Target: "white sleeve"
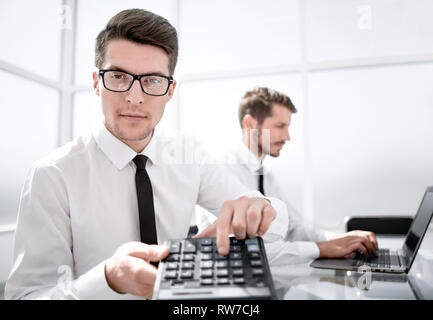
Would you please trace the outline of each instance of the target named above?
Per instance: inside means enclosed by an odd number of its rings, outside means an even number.
[[[296,241],[290,242],[281,240],[277,241],[266,241],[266,237],[264,242],[266,253],[270,266],[287,265],[293,264],[304,263],[315,259],[319,257],[319,248],[315,242],[307,241]]]
[[[197,204],[201,206],[212,213],[216,216],[218,215],[224,202],[228,200],[233,200],[243,196],[262,198],[269,200],[276,213],[276,216],[266,234],[274,239],[282,239],[286,235],[289,222],[289,218],[286,206],[283,201],[273,197],[265,197],[258,191],[249,189],[223,165],[219,164],[215,164],[210,156],[201,148],[202,156],[201,154],[202,163],[200,167],[200,189]]]
[[[72,236],[67,189],[60,169],[53,164],[47,165],[33,166],[26,180],[22,191],[14,242],[14,264],[6,284],[5,293],[5,299],[77,299],[113,297],[119,294],[110,289],[106,281],[103,262],[78,278],[74,274],[74,260],[72,250]]]

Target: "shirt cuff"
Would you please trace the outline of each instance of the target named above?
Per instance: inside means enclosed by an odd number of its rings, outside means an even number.
[[[272,222],[266,234],[267,234],[269,238],[284,239],[287,233],[289,224],[290,223],[286,204],[280,200],[276,198],[270,197],[264,197],[271,202],[271,205],[274,209],[276,213],[276,217]]]
[[[115,299],[120,299],[124,298],[125,294],[120,294],[111,289],[108,284],[105,275],[105,265],[106,261],[105,260],[75,280],[72,288],[72,292],[77,299],[89,300],[90,299],[106,300]]]

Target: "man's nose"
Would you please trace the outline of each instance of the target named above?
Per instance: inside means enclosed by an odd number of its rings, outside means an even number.
[[[126,98],[129,103],[136,104],[143,104],[144,100],[146,94],[142,91],[141,86],[138,80],[136,82],[135,79],[131,87],[128,91],[126,97]]]
[[[285,133],[284,138],[285,141],[290,141],[291,137],[290,139],[290,135],[288,129]]]

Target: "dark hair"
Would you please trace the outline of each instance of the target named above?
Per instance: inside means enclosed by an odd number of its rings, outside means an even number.
[[[143,44],[148,44],[160,47],[169,55],[169,71],[171,76],[173,75],[177,61],[178,51],[178,39],[176,29],[164,18],[151,12],[141,9],[129,9],[120,12],[110,19],[105,28],[99,34],[96,39],[95,52],[95,66],[100,69],[104,61],[107,45],[110,40],[119,39],[129,40],[136,43]]]
[[[296,113],[297,110],[291,101],[289,97],[275,90],[268,88],[263,87],[259,87],[245,93],[241,100],[239,108],[239,119],[241,127],[243,127],[242,122],[243,119],[246,114],[250,115],[258,121],[260,126],[266,118],[272,115],[272,104],[277,103],[282,105],[288,108],[292,113]]]

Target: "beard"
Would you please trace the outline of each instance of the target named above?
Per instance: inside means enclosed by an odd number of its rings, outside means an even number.
[[[105,119],[105,125],[110,132],[119,139],[123,141],[141,141],[149,137],[153,133],[154,129],[150,124],[150,123],[143,127],[137,125],[126,126],[126,125],[122,126],[121,123],[114,121],[114,119]],[[150,121],[150,116],[148,116],[148,121]]]

